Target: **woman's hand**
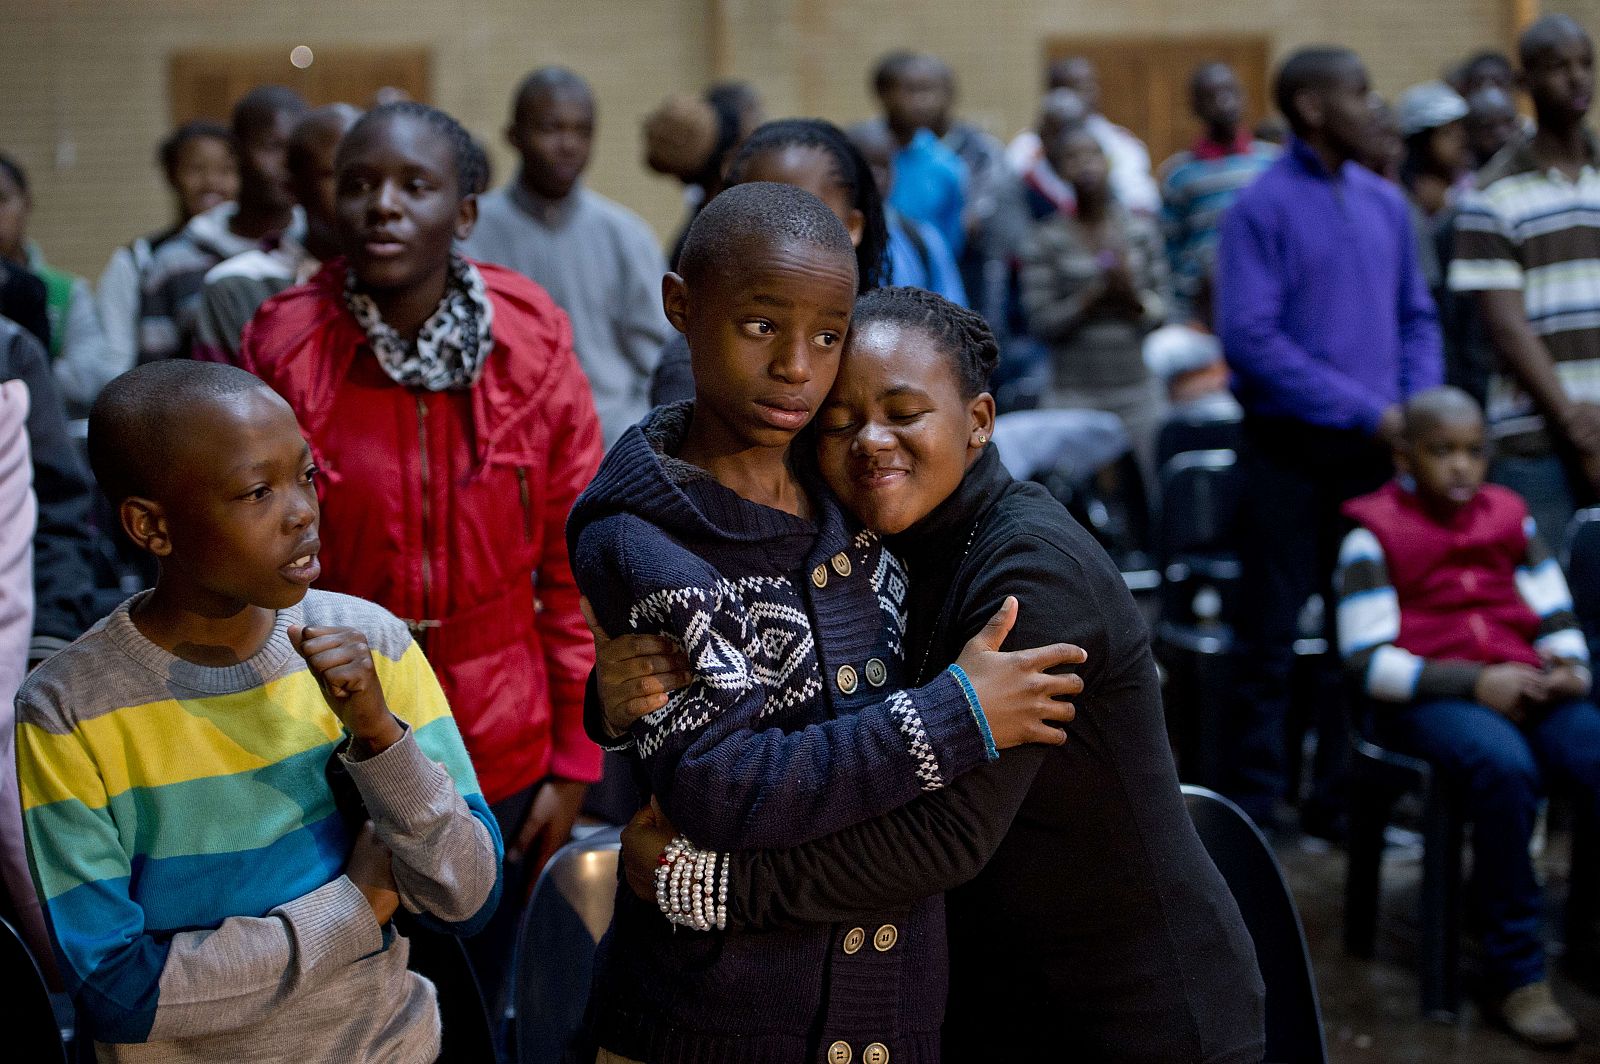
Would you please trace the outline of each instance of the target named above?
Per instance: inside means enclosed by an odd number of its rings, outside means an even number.
[[[1081,693],[1084,688],[1082,678],[1074,674],[1052,674],[1046,670],[1061,666],[1080,665],[1088,659],[1084,649],[1065,643],[1007,653],[999,651],[1016,620],[1020,608],[1015,596],[1008,596],[1000,609],[966,645],[956,662],[966,673],[976,693],[997,749],[1006,749],[1026,743],[1065,744],[1066,732],[1051,722],[1067,723],[1075,718],[1075,706],[1056,699]]]
[[[687,659],[674,639],[659,636],[627,635],[612,639],[603,631],[586,598],[580,600],[580,609],[594,639],[596,648],[596,682],[608,733],[619,738],[640,718],[665,706],[672,691],[688,686],[691,676]]]
[[[622,854],[626,878],[634,893],[645,901],[656,904],[655,875],[663,854],[676,832],[653,796],[650,803],[639,810],[621,832]]]

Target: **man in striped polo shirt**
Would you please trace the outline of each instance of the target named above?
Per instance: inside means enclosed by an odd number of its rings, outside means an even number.
[[[1179,315],[1191,312],[1203,278],[1212,269],[1219,221],[1240,191],[1251,183],[1279,156],[1278,146],[1257,140],[1241,122],[1245,97],[1234,70],[1223,62],[1209,62],[1194,70],[1190,83],[1191,107],[1205,129],[1192,147],[1171,157],[1161,166],[1162,219]]]
[[[1490,386],[1488,413],[1499,454],[1490,476],[1523,494],[1540,526],[1558,538],[1576,506],[1595,501],[1600,480],[1600,143],[1584,124],[1594,89],[1592,44],[1583,29],[1567,15],[1549,15],[1532,24],[1518,43],[1522,82],[1532,98],[1537,118],[1536,132],[1506,148],[1480,175],[1478,190],[1464,198],[1457,222],[1456,251],[1447,282],[1454,292],[1473,293],[1502,367]]]

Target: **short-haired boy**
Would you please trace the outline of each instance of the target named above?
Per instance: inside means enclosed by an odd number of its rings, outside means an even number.
[[[102,1061],[433,1061],[440,1050],[439,1016],[432,984],[407,970],[408,946],[389,924],[400,905],[434,926],[467,935],[492,911],[498,895],[501,842],[434,674],[399,620],[369,602],[308,589],[319,575],[316,470],[290,407],[257,379],[233,367],[171,360],[140,367],[108,384],[90,416],[92,466],[133,542],[159,559],[159,579],[33,673],[18,695],[17,758],[29,858],[62,973]],[[330,779],[346,771],[365,809],[337,800]]]
[[[1523,499],[1504,487],[1486,484],[1485,425],[1476,402],[1459,389],[1438,387],[1407,402],[1395,457],[1400,476],[1377,491],[1349,501],[1343,511],[1360,525],[1343,542],[1339,562],[1338,633],[1341,653],[1367,695],[1394,708],[1379,721],[1385,739],[1428,760],[1457,787],[1474,830],[1474,871],[1482,913],[1484,951],[1501,1018],[1515,1035],[1537,1046],[1561,1046],[1577,1040],[1575,1024],[1550,993],[1540,932],[1542,901],[1528,848],[1545,778],[1558,779],[1589,810],[1600,813],[1600,711],[1590,700],[1589,654],[1562,571],[1539,540]]]

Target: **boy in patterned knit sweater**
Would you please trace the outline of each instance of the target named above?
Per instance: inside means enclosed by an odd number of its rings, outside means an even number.
[[[1539,539],[1522,498],[1504,487],[1486,484],[1485,422],[1473,398],[1453,387],[1419,394],[1405,406],[1402,444],[1395,453],[1400,478],[1345,505],[1345,513],[1360,525],[1346,537],[1340,553],[1338,623],[1340,650],[1366,695],[1394,708],[1379,721],[1386,740],[1425,758],[1457,786],[1474,829],[1474,869],[1483,916],[1483,944],[1500,1016],[1513,1033],[1536,1046],[1560,1046],[1576,1041],[1576,1027],[1551,994],[1539,935],[1542,901],[1529,854],[1529,839],[1547,775],[1575,793],[1588,816],[1600,815],[1600,711],[1589,699],[1589,655],[1562,572]]]
[[[692,676],[664,708],[634,723],[629,738],[635,775],[689,840],[708,851],[794,845],[907,803],[1016,744],[1064,740],[1048,722],[1071,719],[1071,707],[1051,698],[1082,691],[1078,677],[1045,675],[1050,665],[1082,662],[1079,649],[1060,645],[1009,654],[997,652],[1017,608],[1011,601],[950,667],[921,688],[901,691],[906,576],[875,536],[853,525],[793,444],[831,389],[856,295],[856,254],[843,223],[821,200],[793,186],[751,182],[722,192],[695,217],[678,265],[663,283],[666,317],[688,338],[696,399],[660,408],[618,440],[574,508],[567,530],[574,574],[604,630],[671,637],[686,651]],[[874,943],[838,925],[759,933],[723,933],[725,862],[692,847],[675,851],[660,874],[676,887],[652,905],[621,884],[613,924],[598,955],[590,1021],[602,1062],[646,1060],[654,1064],[784,1064],[852,1046],[898,1064],[937,1062],[947,971],[940,895],[879,915]]]
[[[89,443],[94,470],[132,541],[160,559],[159,580],[36,671],[18,693],[17,760],[30,863],[61,970],[101,1061],[434,1061],[441,1047],[434,986],[407,970],[408,945],[389,923],[401,905],[431,926],[468,935],[491,913],[498,895],[501,842],[434,674],[398,619],[362,600],[307,589],[320,573],[315,468],[290,408],[259,380],[233,367],[171,360],[139,367],[108,385],[91,414]],[[336,802],[333,779],[347,773],[368,819],[358,829],[354,801]]]

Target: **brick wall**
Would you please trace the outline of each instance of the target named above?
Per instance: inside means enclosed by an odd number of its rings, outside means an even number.
[[[641,212],[665,238],[681,219],[679,191],[673,183],[642,171],[637,123],[666,93],[699,88],[711,75],[707,11],[720,6],[734,75],[750,78],[766,93],[771,114],[820,114],[845,123],[871,113],[865,73],[878,53],[909,44],[945,54],[961,78],[965,111],[1003,137],[1028,122],[1037,105],[1041,43],[1047,36],[1097,34],[1266,33],[1278,54],[1312,40],[1351,44],[1367,58],[1379,90],[1388,93],[1437,74],[1448,61],[1475,48],[1504,41],[1507,8],[1504,0],[1216,0],[1204,4],[1169,0],[746,0],[272,0],[0,0],[0,146],[18,155],[38,185],[32,232],[54,262],[95,277],[113,246],[164,223],[168,207],[151,152],[168,125],[167,56],[178,47],[279,44],[318,44],[425,45],[433,49],[434,98],[493,146],[498,175],[509,176],[513,162],[500,137],[510,92],[519,76],[540,63],[564,61],[591,79],[600,102],[601,124],[590,184]],[[1570,8],[1598,6],[1594,0],[1569,0]]]

